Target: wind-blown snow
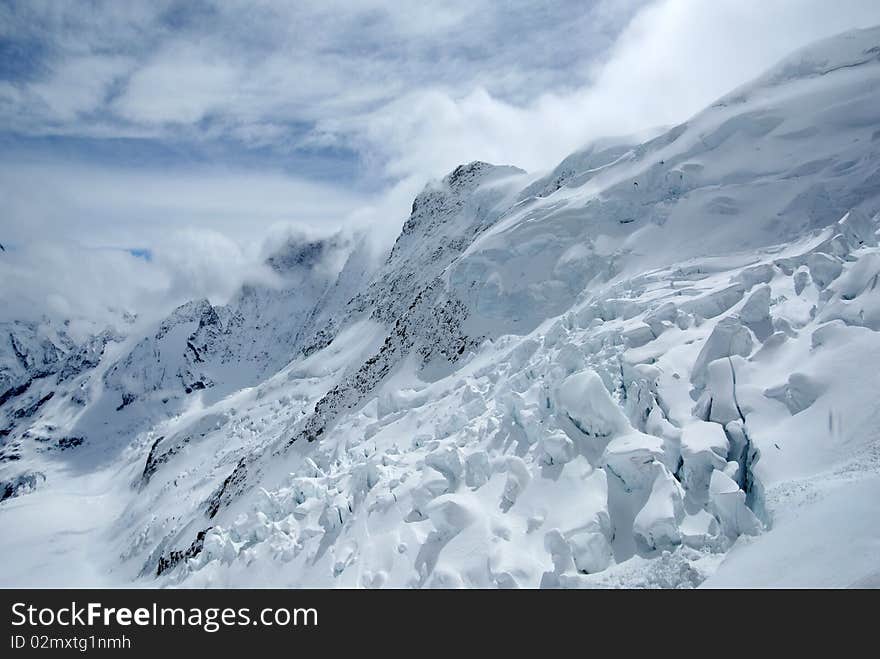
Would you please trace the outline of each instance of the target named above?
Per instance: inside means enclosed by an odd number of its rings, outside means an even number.
[[[278,285],[247,285],[224,307],[193,300],[144,334],[121,325],[80,342],[49,323],[4,325],[8,340],[0,350],[0,522],[4,531],[0,579],[3,584],[85,583],[199,586],[514,587],[876,586],[880,575],[877,496],[880,479],[880,284],[880,109],[880,28],[845,34],[802,51],[682,124],[643,144],[601,143],[575,154],[544,178],[475,161],[423,190],[386,260],[376,268],[358,237],[293,238],[267,258]]]

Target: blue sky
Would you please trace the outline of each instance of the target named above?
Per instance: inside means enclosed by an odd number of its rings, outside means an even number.
[[[221,299],[251,272],[279,225],[296,224],[320,232],[361,225],[386,242],[396,235],[414,195],[429,180],[473,159],[514,164],[531,171],[546,169],[595,137],[634,132],[683,120],[731,88],[750,79],[796,47],[846,29],[880,23],[880,5],[874,0],[569,0],[451,0],[415,3],[380,0],[220,1],[0,0],[0,242],[14,247],[0,263],[0,272],[35,309],[139,304],[173,287],[177,296],[209,295]],[[59,283],[73,275],[117,282],[106,294],[85,302]],[[69,254],[88,249],[89,272],[78,272]],[[106,256],[94,248],[117,248],[132,264]],[[126,249],[150,250],[151,260],[134,257]]]

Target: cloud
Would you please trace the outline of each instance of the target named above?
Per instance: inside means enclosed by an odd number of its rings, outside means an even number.
[[[76,119],[79,115],[99,109],[103,95],[108,86],[133,66],[131,60],[121,56],[103,56],[85,55],[70,58],[56,67],[49,79],[32,85],[28,89],[51,122],[63,122]]]
[[[134,306],[156,311],[183,296],[223,298],[243,279],[259,275],[260,245],[275,224],[291,223],[326,233],[342,227],[368,227],[370,239],[386,246],[396,235],[414,197],[428,179],[442,176],[459,163],[479,159],[542,171],[596,137],[637,132],[682,121],[802,45],[844,30],[880,23],[880,5],[874,0],[569,0],[560,2],[457,0],[432,5],[371,0],[306,0],[294,3],[242,0],[60,3],[47,0],[0,2],[0,205],[0,241],[14,247],[0,257],[5,309],[95,314],[109,306]],[[150,248],[153,259],[147,262],[124,250]]]
[[[237,94],[233,91],[239,84],[243,84],[246,73],[242,64],[216,53],[207,52],[197,45],[180,41],[163,49],[142,66],[128,79],[125,91],[110,106],[121,118],[134,123],[157,124],[191,124],[199,122],[207,115],[235,103]]]
[[[0,40],[40,44],[38,74],[0,82],[0,119],[15,130],[29,134],[141,137],[176,140],[236,140],[245,148],[267,147],[280,153],[331,146],[356,150],[368,166],[363,176],[437,176],[459,161],[478,158],[512,162],[529,168],[546,167],[595,135],[633,131],[681,120],[735,85],[744,82],[799,45],[845,29],[880,22],[880,6],[872,0],[716,0],[604,0],[545,3],[456,0],[438,5],[376,1],[226,2],[99,3],[71,5],[48,2],[15,2],[0,9]]]
[[[370,198],[328,185],[291,177],[278,172],[170,169],[117,169],[74,162],[21,162],[0,160],[0,201],[4,204],[0,241],[8,250],[0,254],[0,319],[33,318],[46,314],[58,318],[101,318],[108,322],[117,316],[108,309],[136,311],[143,317],[155,318],[188,299],[205,297],[222,304],[244,280],[264,280],[266,274],[262,267],[265,236],[277,225],[295,225],[324,235],[350,225],[349,216],[371,203]],[[151,259],[138,258],[131,250],[149,250]]]
[[[59,320],[87,320],[102,325],[119,321],[120,314],[113,311],[144,309],[149,315],[158,300],[167,298],[167,280],[156,267],[121,250],[102,250],[86,249],[74,244],[58,242],[48,238],[41,241],[13,247],[0,254],[0,279],[3,283],[0,321],[38,318],[46,316]]]
[[[345,223],[346,217],[363,203],[364,195],[326,183],[312,181],[269,170],[231,169],[222,167],[116,168],[60,159],[48,163],[44,160],[26,161],[5,158],[0,161],[0,196],[6,203],[2,230],[6,241],[14,244],[32,241],[46,235],[96,246],[124,246],[161,247],[170,231],[183,228],[214,229],[241,240],[260,234],[273,223],[288,222],[333,229]]]
[[[0,38],[17,43],[41,43],[39,75],[15,80],[1,97],[0,112],[15,129],[35,134],[91,134],[142,135],[145,128],[188,129],[201,136],[206,120],[241,140],[262,132],[252,128],[357,116],[417,88],[438,84],[460,93],[480,85],[499,97],[524,99],[549,88],[566,87],[583,81],[584,63],[607,47],[642,0],[542,3],[516,1],[500,5],[489,0],[452,0],[439,5],[362,0],[358,2],[313,0],[294,3],[226,1],[222,2],[96,3],[76,6],[47,2],[14,2],[0,9],[0,19],[9,27],[0,29]],[[62,101],[75,85],[77,102],[65,109]],[[42,98],[58,99],[59,106],[37,103]]]
[[[589,81],[570,90],[550,90],[536,95],[521,104],[511,102],[479,86],[463,93],[439,87],[416,89],[366,114],[318,121],[314,135],[315,140],[350,140],[379,163],[391,178],[438,176],[464,161],[479,159],[537,169],[549,168],[578,147],[598,137],[637,133],[654,127],[682,122],[720,96],[751,79],[794,50],[820,38],[849,29],[880,23],[880,5],[872,0],[844,0],[832,4],[819,0],[662,0],[640,10],[601,59],[593,62]]]

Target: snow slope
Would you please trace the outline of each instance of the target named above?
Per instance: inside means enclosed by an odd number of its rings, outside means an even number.
[[[377,267],[358,239],[293,237],[267,259],[279,282],[247,286],[224,307],[194,300],[144,335],[65,342],[43,328],[3,328],[15,350],[3,353],[2,451],[0,461],[1,584],[80,582],[179,586],[509,587],[877,586],[880,572],[877,493],[880,480],[880,378],[880,247],[880,28],[847,33],[794,54],[758,80],[731,93],[685,123],[641,144],[605,140],[574,154],[543,178],[480,162],[463,165],[419,194],[394,246]]]

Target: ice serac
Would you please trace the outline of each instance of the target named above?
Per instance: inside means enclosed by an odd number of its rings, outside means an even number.
[[[94,473],[115,513],[56,539],[91,547],[119,581],[151,584],[391,587],[693,587],[703,583],[743,584],[788,572],[790,586],[868,584],[877,570],[869,552],[844,549],[825,524],[853,548],[874,547],[877,534],[861,521],[877,508],[876,501],[841,507],[839,502],[877,490],[880,419],[875,404],[880,347],[880,215],[880,29],[852,32],[806,49],[687,121],[647,140],[603,140],[576,152],[546,176],[479,162],[463,165],[419,193],[394,245],[379,257],[357,236],[290,236],[265,258],[274,282],[248,284],[225,305],[193,300],[141,335],[71,344],[43,328],[14,327],[1,351],[3,441],[0,462],[0,522],[18,539],[26,500],[52,502],[52,492],[85,490],[73,474]],[[814,554],[845,558],[812,570],[783,570],[798,560],[802,533]],[[17,551],[17,574],[39,574],[25,551]]]
[[[449,280],[485,323],[510,331],[529,331],[546,317],[563,312],[591,281],[620,272],[632,273],[696,256],[736,252],[787,241],[805,231],[827,226],[855,208],[854,218],[874,209],[878,195],[875,89],[877,54],[872,51],[876,30],[851,33],[789,59],[766,76],[724,98],[689,121],[599,167],[586,167],[589,176],[581,186],[564,186],[544,197],[528,197],[483,235],[453,267]],[[760,166],[755,165],[754,154],[759,148]]]

